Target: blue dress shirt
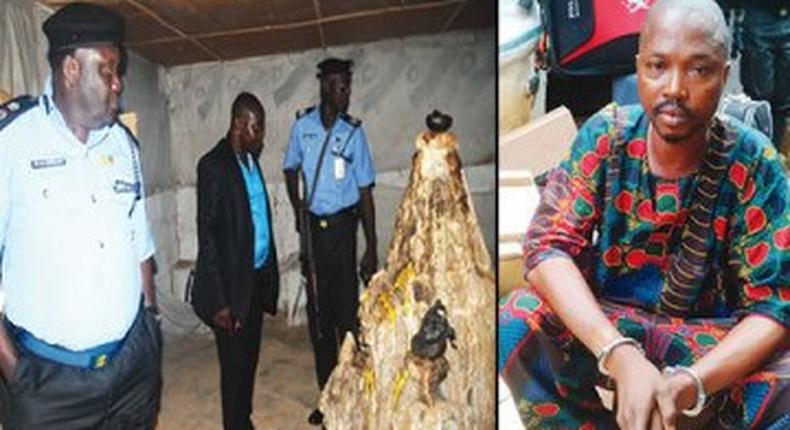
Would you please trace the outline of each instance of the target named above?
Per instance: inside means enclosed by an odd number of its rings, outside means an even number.
[[[254,229],[254,267],[256,270],[262,268],[267,259],[269,253],[270,237],[269,220],[268,207],[263,176],[257,167],[257,164],[250,153],[246,153],[246,163],[240,157],[237,157],[244,180],[249,202]]]

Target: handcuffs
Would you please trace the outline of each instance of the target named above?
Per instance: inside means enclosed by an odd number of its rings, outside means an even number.
[[[688,417],[696,417],[701,413],[705,406],[707,399],[707,395],[701,378],[694,370],[689,367],[683,366],[666,366],[661,373],[666,376],[671,376],[680,373],[690,376],[694,382],[696,389],[696,402],[693,407],[681,411],[682,414]],[[596,357],[598,371],[605,376],[610,376],[608,370],[604,367],[605,363],[615,348],[626,344],[635,346],[644,356],[645,352],[641,344],[635,339],[628,337],[622,337],[614,340],[602,348]]]

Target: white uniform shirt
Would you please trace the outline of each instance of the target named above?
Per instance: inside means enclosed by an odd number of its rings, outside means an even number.
[[[68,128],[50,96],[44,94],[38,100],[38,105],[22,113],[0,131],[0,247],[6,314],[11,321],[44,341],[74,350],[80,350],[123,338],[133,322],[139,308],[142,291],[140,263],[153,254],[154,247],[147,223],[138,150],[127,131],[117,124],[91,132],[86,143],[81,143]]]

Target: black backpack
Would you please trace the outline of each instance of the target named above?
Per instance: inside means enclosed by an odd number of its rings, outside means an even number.
[[[540,0],[542,22],[548,38],[547,54],[549,66],[554,70],[570,75],[615,75],[633,73],[635,69],[635,58],[638,48],[638,35],[649,8],[656,0]]]
[[[746,95],[741,93],[736,95],[730,94],[723,95],[718,108],[718,112],[726,114],[739,120],[749,126],[766,135],[770,140],[773,134],[771,110],[769,102],[762,100],[753,100]]]

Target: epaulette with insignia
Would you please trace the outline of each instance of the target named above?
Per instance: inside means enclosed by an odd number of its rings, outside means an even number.
[[[344,120],[350,124],[354,127],[359,127],[362,123],[362,121],[344,112],[340,112],[340,118]]]
[[[16,119],[20,115],[38,104],[38,99],[28,95],[15,98],[0,106],[0,130],[2,130]]]
[[[299,119],[310,113],[315,110],[316,106],[312,106],[298,111],[296,113],[296,118]]]

